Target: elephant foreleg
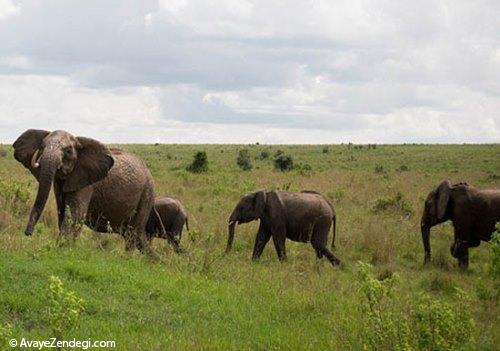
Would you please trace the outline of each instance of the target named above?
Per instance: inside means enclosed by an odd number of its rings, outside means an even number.
[[[270,235],[269,231],[265,230],[262,224],[261,222],[256,238],[252,257],[253,260],[258,260],[262,254],[263,250],[270,239],[271,235]]]
[[[67,193],[63,195],[65,201],[64,205],[68,207],[70,211],[66,211],[64,207],[58,210],[60,217],[62,217],[62,221],[60,225],[60,236],[65,237],[72,236],[73,238],[79,235],[86,218],[88,208],[92,194],[92,189],[88,187],[72,193]]]
[[[452,256],[458,259],[458,264],[459,268],[464,269],[468,269],[469,259],[469,249],[468,245],[470,241],[472,229],[470,224],[466,223],[458,223],[454,222],[455,231],[454,234],[454,243],[452,246]]]

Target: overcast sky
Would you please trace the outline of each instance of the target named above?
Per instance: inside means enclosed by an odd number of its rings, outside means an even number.
[[[415,142],[500,142],[500,1],[425,1],[242,0],[78,1],[56,0],[32,1],[0,0],[0,142],[11,142],[27,128],[62,129],[108,142],[223,143],[314,143],[369,142],[392,143]]]

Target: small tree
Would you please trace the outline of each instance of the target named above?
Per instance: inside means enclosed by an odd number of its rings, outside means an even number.
[[[193,161],[190,165],[188,165],[186,169],[191,172],[196,173],[200,173],[208,171],[208,160],[207,155],[205,151],[200,151],[195,154]]]
[[[243,150],[239,150],[238,156],[236,161],[238,166],[243,170],[246,171],[251,170],[253,166],[252,165],[249,150],[245,149],[241,149]]]
[[[274,165],[277,170],[284,172],[292,170],[294,168],[294,164],[293,159],[290,155],[280,154],[278,155],[277,155],[274,161]]]

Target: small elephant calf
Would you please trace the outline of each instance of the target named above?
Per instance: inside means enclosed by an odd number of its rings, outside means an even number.
[[[285,242],[286,238],[298,242],[310,242],[316,252],[318,258],[326,256],[333,265],[338,265],[341,261],[326,247],[329,231],[333,223],[333,231],[332,247],[334,247],[336,219],[335,211],[330,203],[319,193],[312,191],[293,192],[281,191],[268,191],[264,190],[242,196],[229,218],[227,253],[231,250],[234,237],[234,228],[236,223],[241,224],[260,219],[260,224],[256,239],[252,258],[256,260],[260,257],[265,246],[271,237],[280,260],[286,259]]]
[[[179,200],[169,197],[155,198],[154,208],[149,217],[146,228],[146,232],[150,241],[154,237],[158,237],[163,238],[162,232],[162,226],[164,227],[165,233],[178,242],[180,242],[184,224],[186,224],[186,229],[189,230],[188,219],[187,213]],[[160,219],[161,219],[161,224],[159,221],[158,216],[154,213],[155,209],[157,211]]]

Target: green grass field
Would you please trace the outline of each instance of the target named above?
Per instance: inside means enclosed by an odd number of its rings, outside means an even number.
[[[484,243],[471,251],[471,263],[468,272],[460,272],[449,252],[454,232],[450,222],[431,230],[432,264],[424,268],[419,226],[423,202],[427,194],[445,178],[487,188],[500,188],[500,145],[377,145],[376,149],[351,145],[315,146],[215,145],[121,145],[145,159],[155,179],[157,194],[178,197],[189,212],[190,233],[184,232],[182,244],[187,254],[176,255],[165,242],[155,239],[154,246],[161,259],[154,260],[139,253],[125,253],[123,240],[117,235],[95,234],[86,228],[76,243],[60,247],[56,244],[57,224],[55,205],[52,195],[33,236],[25,237],[23,232],[36,191],[37,181],[13,158],[11,146],[0,146],[0,338],[47,339],[53,335],[49,319],[49,276],[58,276],[66,288],[84,300],[84,309],[64,337],[85,340],[115,340],[117,350],[215,349],[258,350],[433,349],[499,350],[500,346],[499,280],[490,273],[493,245]],[[227,235],[227,218],[240,195],[263,188],[292,190],[312,189],[323,193],[333,202],[338,217],[336,254],[344,263],[334,269],[326,259],[318,261],[310,245],[287,242],[288,261],[279,263],[272,244],[267,246],[261,260],[255,263],[250,260],[258,222],[237,226],[233,253],[223,256]],[[206,150],[209,161],[209,171],[199,175],[185,170],[198,150]],[[273,157],[279,149],[295,158],[295,169],[285,173],[274,170]],[[238,150],[249,149],[254,169],[241,171],[236,164]],[[261,152],[268,150],[270,157],[261,159]],[[361,266],[358,261],[369,263],[370,267]]]

